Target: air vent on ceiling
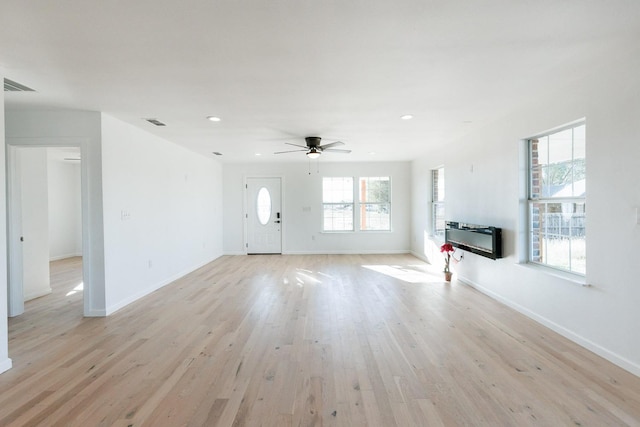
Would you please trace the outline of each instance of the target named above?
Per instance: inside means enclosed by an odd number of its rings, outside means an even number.
[[[21,92],[34,92],[34,89],[32,89],[28,87],[16,82],[6,78],[4,78],[4,91]]]
[[[161,122],[158,120],[154,118],[148,118],[144,120],[157,126],[166,126],[166,124]]]
[[[214,155],[218,156],[222,156],[222,153],[218,152],[213,152]]]

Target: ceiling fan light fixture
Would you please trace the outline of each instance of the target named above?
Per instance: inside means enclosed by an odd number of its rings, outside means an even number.
[[[313,147],[306,153],[307,157],[311,159],[316,159],[320,157],[321,153],[322,152],[318,151],[315,147]]]

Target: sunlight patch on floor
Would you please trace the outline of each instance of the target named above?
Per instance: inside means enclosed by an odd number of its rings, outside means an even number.
[[[70,296],[75,294],[81,291],[83,291],[83,282],[80,282],[78,285],[73,288],[73,290],[67,293],[66,296]]]
[[[320,284],[323,282],[309,274],[298,271],[297,274],[298,277],[303,279],[304,282],[308,281],[309,282],[315,284]]]
[[[441,281],[442,277],[438,275],[419,269],[421,267],[384,265],[363,265],[363,267],[408,283],[423,283],[428,282]]]
[[[322,284],[324,282],[317,276],[322,276],[328,279],[332,279],[332,276],[321,272],[314,272],[310,270],[298,268],[296,271],[296,275],[295,280],[297,285],[301,287],[305,285],[313,284],[312,285],[318,284]],[[286,278],[283,280],[284,284],[288,284],[289,280]]]

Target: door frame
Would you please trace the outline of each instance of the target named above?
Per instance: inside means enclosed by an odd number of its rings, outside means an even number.
[[[243,251],[246,256],[249,253],[248,248],[248,179],[257,179],[280,178],[280,197],[281,227],[281,233],[280,237],[281,241],[281,253],[285,254],[285,232],[286,226],[285,199],[284,190],[285,184],[285,177],[280,175],[243,175],[243,195],[244,193],[243,202]]]
[[[38,148],[59,147],[79,147],[81,152],[81,196],[83,276],[83,316],[94,316],[91,308],[92,298],[96,285],[91,278],[92,267],[91,235],[88,225],[88,207],[89,199],[87,177],[87,138],[73,137],[66,137],[62,138],[6,138],[7,155],[6,159],[7,199],[7,229],[8,241],[7,245],[8,269],[8,317],[14,317],[24,313],[24,293],[22,271],[22,248],[19,239],[22,233],[21,220],[21,203],[19,190],[17,184],[19,167],[16,154],[18,149],[32,147]]]

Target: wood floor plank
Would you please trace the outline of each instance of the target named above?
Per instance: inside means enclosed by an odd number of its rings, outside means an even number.
[[[26,314],[9,319],[9,351],[15,367],[0,376],[0,425],[5,426],[300,426],[376,426],[535,425],[640,426],[640,379],[465,285],[441,281],[440,273],[410,255],[293,255],[289,256],[225,256],[105,318],[82,318],[81,258],[52,262],[52,294],[25,303]]]

